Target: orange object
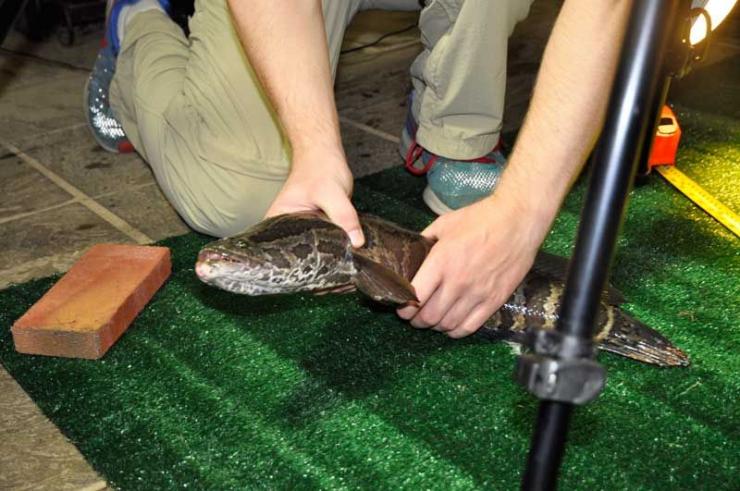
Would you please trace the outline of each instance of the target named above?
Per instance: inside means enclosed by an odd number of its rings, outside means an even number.
[[[106,244],[98,244],[87,251],[57,283],[12,326],[12,333],[16,350],[22,353],[79,358],[98,359],[114,344],[169,276],[171,271],[170,250],[164,247]]]
[[[665,165],[675,166],[676,156],[681,136],[681,129],[678,123],[676,116],[668,105],[664,105],[661,112],[661,115],[656,134],[652,143],[651,151],[648,161],[648,173],[654,166]]]

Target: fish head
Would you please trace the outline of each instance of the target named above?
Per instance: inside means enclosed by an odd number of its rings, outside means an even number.
[[[281,215],[264,220],[241,234],[219,240],[207,245],[200,251],[195,269],[197,276],[205,283],[230,292],[251,295],[279,294],[340,288],[351,284],[355,270],[351,254],[351,244],[345,232],[318,213],[307,212]]]

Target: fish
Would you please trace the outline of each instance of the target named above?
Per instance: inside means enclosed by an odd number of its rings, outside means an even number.
[[[365,237],[365,245],[354,249],[346,232],[319,212],[307,211],[280,215],[265,219],[242,233],[207,244],[199,252],[195,268],[196,275],[205,284],[233,293],[254,296],[310,292],[318,294],[360,292],[376,302],[397,306],[418,303],[411,280],[434,245],[433,241],[416,232],[371,214],[360,214],[360,221]],[[567,258],[540,251],[535,258],[534,265],[503,306],[490,317],[477,332],[481,337],[525,346],[531,329],[555,329],[568,266]],[[649,364],[665,367],[684,367],[690,364],[688,355],[657,331],[624,312],[619,306],[625,302],[624,295],[608,284],[600,299],[594,343],[598,349]]]

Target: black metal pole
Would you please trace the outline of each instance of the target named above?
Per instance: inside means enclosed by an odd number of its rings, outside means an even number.
[[[651,106],[662,86],[663,63],[671,38],[675,33],[682,0],[635,0],[630,16],[600,142],[594,154],[591,177],[564,294],[557,330],[564,335],[591,340],[599,299],[605,284],[628,194],[647,134],[653,130],[654,116]],[[563,455],[572,403],[544,400],[540,407],[527,466],[521,488],[528,490],[546,490],[555,488],[558,470]]]
[[[566,437],[573,409],[573,405],[565,403],[550,401],[541,401],[537,417],[535,431],[530,449],[527,467],[522,484],[522,490],[540,490],[555,489],[558,471],[563,457]]]
[[[666,102],[671,79],[670,77],[666,75],[667,70],[660,76],[664,81],[662,85],[651,102],[649,111],[648,120],[652,122],[654,127],[658,124],[663,107]],[[643,177],[649,175],[649,161],[652,145],[652,140],[648,140],[643,144],[640,156],[638,158],[637,175]]]

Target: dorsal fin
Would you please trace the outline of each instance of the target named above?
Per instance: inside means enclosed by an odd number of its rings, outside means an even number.
[[[569,263],[569,259],[564,257],[545,252],[546,251],[539,251],[536,256],[532,271],[549,278],[565,283]],[[611,284],[607,284],[606,288],[602,295],[605,302],[610,305],[619,305],[625,302],[623,294]]]
[[[355,284],[359,290],[372,299],[376,301],[388,304],[403,305],[411,302],[418,303],[414,288],[407,280],[381,264],[370,259],[363,255],[361,251],[355,251],[353,255],[355,266],[357,270],[357,275],[355,279]]]

